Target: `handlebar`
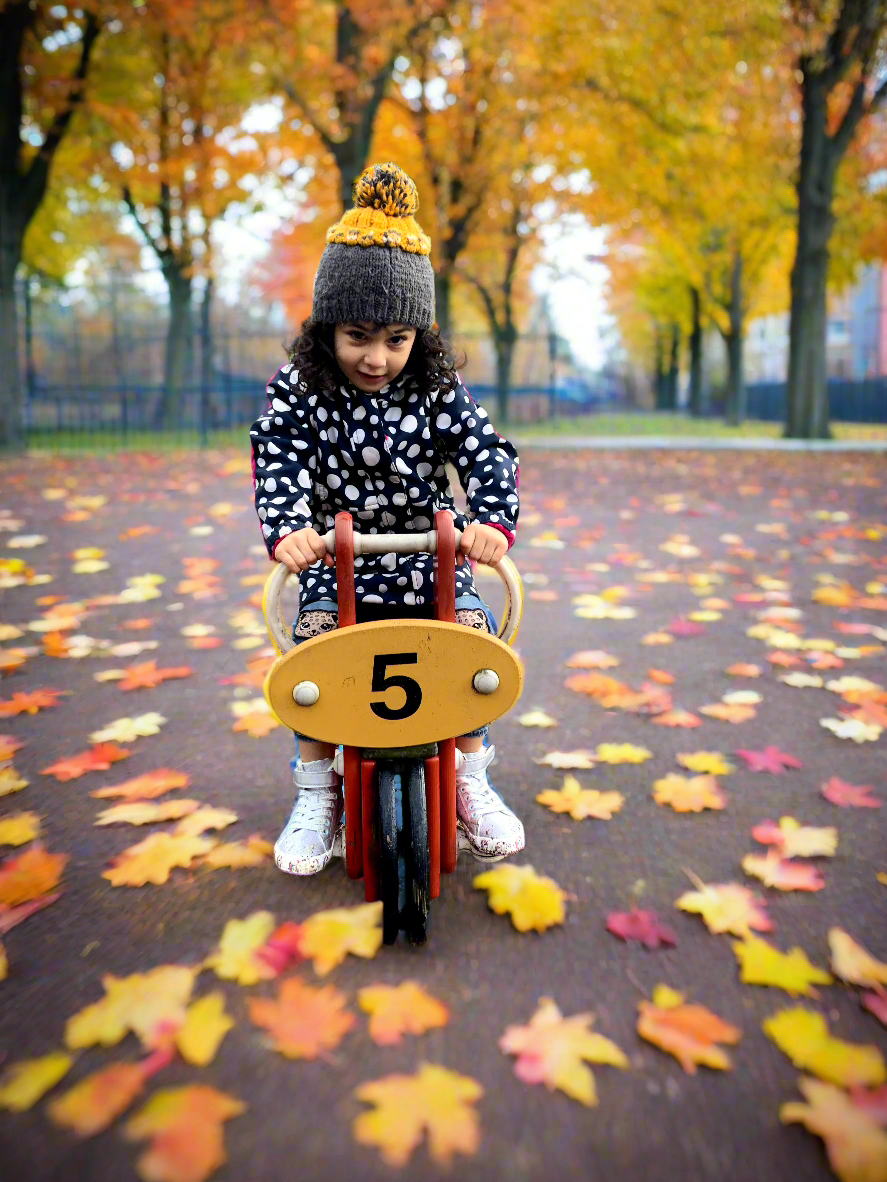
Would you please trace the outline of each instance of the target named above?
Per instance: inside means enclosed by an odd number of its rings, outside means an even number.
[[[354,556],[387,553],[437,553],[437,533],[433,531],[398,534],[367,534],[353,533]],[[279,653],[284,654],[295,646],[282,614],[282,590],[292,572],[282,563],[278,563],[266,582],[263,597],[263,611],[270,636]],[[522,584],[516,566],[506,555],[493,568],[503,581],[505,593],[505,606],[498,637],[511,646],[519,628],[523,602]],[[335,555],[335,531],[331,530],[322,536],[328,553]],[[462,534],[457,528],[454,532],[457,552]]]

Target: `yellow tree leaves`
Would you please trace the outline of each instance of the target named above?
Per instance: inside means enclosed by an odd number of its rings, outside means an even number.
[[[172,869],[178,867],[189,867],[195,859],[209,852],[215,843],[212,839],[159,832],[150,835],[134,846],[129,847],[113,859],[110,868],[101,875],[114,886],[141,887],[149,882],[158,885],[167,882]]]
[[[125,801],[147,800],[156,798],[171,790],[187,787],[190,782],[190,776],[167,768],[161,768],[115,785],[92,791],[91,795],[97,798],[121,798]]]
[[[414,1075],[392,1075],[360,1085],[355,1092],[357,1098],[373,1106],[355,1118],[353,1130],[358,1143],[377,1147],[386,1163],[395,1167],[404,1166],[427,1131],[429,1155],[440,1165],[448,1166],[456,1153],[471,1155],[477,1151],[480,1140],[479,1124],[474,1104],[483,1094],[483,1088],[474,1080],[437,1065],[422,1064]]]
[[[661,806],[668,805],[676,812],[700,812],[704,809],[720,810],[726,807],[726,800],[714,775],[699,775],[692,777],[685,777],[675,773],[670,774],[654,782],[652,792],[655,802]]]
[[[678,753],[675,758],[678,764],[688,770],[699,774],[717,776],[731,773],[734,769],[724,755],[718,752],[699,751],[690,753]]]
[[[358,995],[358,1003],[361,1009],[370,1015],[368,1028],[370,1036],[378,1045],[387,1046],[399,1044],[404,1034],[420,1035],[429,1029],[446,1025],[448,1018],[448,1008],[436,998],[430,995],[415,981],[406,981],[396,986],[378,985],[362,988]]]
[[[237,981],[240,985],[253,985],[274,975],[274,971],[255,956],[270,937],[275,925],[274,917],[271,912],[261,911],[252,914],[244,920],[233,919],[226,923],[218,947],[205,960],[205,967],[213,969],[218,977]]]
[[[92,1073],[47,1105],[47,1115],[55,1124],[69,1129],[81,1137],[93,1136],[109,1126],[132,1102],[143,1090],[147,1079],[157,1070],[168,1063],[171,1056],[163,1052],[156,1053],[140,1063],[116,1063]]]
[[[878,989],[882,986],[887,986],[887,964],[878,961],[841,928],[833,927],[828,931],[828,939],[831,956],[831,965],[834,973],[843,980],[861,986]]]
[[[314,970],[320,975],[325,975],[344,960],[348,953],[363,958],[373,958],[381,946],[383,935],[381,926],[382,902],[319,911],[302,923],[298,946],[302,956],[313,961]]]
[[[62,1079],[73,1063],[72,1057],[64,1052],[56,1051],[35,1059],[25,1060],[11,1065],[0,1078],[0,1107],[17,1112],[26,1111]]]
[[[123,1126],[126,1139],[133,1141],[151,1138],[151,1144],[138,1160],[137,1170],[144,1182],[201,1182],[226,1161],[223,1134],[223,1122],[245,1112],[246,1105],[231,1096],[204,1085],[191,1085],[183,1087],[161,1090],[153,1094],[145,1106]]]
[[[887,1080],[884,1060],[878,1048],[850,1043],[832,1036],[829,1032],[826,1019],[819,1013],[798,1006],[776,1012],[763,1022],[763,1028],[768,1037],[786,1054],[796,1067],[810,1071],[819,1078],[842,1087],[879,1085]]]
[[[505,1053],[518,1056],[514,1070],[518,1078],[529,1084],[544,1083],[549,1090],[559,1089],[586,1106],[594,1106],[598,1102],[594,1076],[586,1063],[606,1064],[622,1068],[629,1067],[628,1059],[615,1043],[590,1029],[593,1019],[592,1013],[582,1013],[565,1019],[551,998],[541,998],[535,1013],[526,1026],[508,1026],[498,1044]]]
[[[763,939],[748,934],[743,942],[733,942],[733,948],[739,962],[741,980],[748,984],[778,987],[793,995],[817,996],[814,984],[830,984],[834,981],[829,973],[811,964],[805,952],[800,947],[794,947],[785,954]]]
[[[305,984],[295,976],[282,981],[277,999],[252,998],[248,1001],[250,1018],[257,1025],[267,1030],[271,1036],[273,1048],[289,1058],[315,1058],[338,1045],[344,1035],[354,1024],[354,1015],[345,1010],[345,996],[332,985],[316,987]]]
[[[828,1083],[805,1077],[797,1083],[807,1103],[792,1101],[781,1105],[779,1116],[783,1123],[800,1123],[824,1141],[830,1165],[841,1182],[883,1182],[887,1177],[887,1132],[877,1118],[855,1103],[845,1091]]]
[[[34,812],[22,812],[0,819],[0,846],[4,845],[19,846],[34,840],[40,834],[40,817]]]
[[[142,974],[133,974],[122,979],[107,974],[102,980],[106,996],[80,1011],[68,1020],[65,1030],[65,1044],[70,1049],[79,1049],[99,1044],[106,1047],[116,1045],[130,1029],[147,1049],[155,1049],[183,1026],[195,978],[195,970],[184,966],[164,965]]]
[[[621,809],[624,803],[624,796],[616,791],[602,791],[590,788],[583,788],[576,777],[568,774],[559,790],[553,789],[544,790],[536,796],[536,800],[558,814],[567,813],[574,821],[589,818],[608,820]]]
[[[175,1035],[176,1048],[187,1062],[202,1067],[212,1062],[225,1035],[234,1026],[234,1021],[225,1011],[225,999],[221,992],[213,992],[202,997],[192,1003],[186,1011],[183,1023]]]
[[[710,931],[716,934],[727,933],[741,937],[747,935],[751,930],[769,932],[773,926],[766,913],[766,903],[753,894],[748,888],[732,883],[715,885],[699,883],[699,890],[687,892],[676,901],[675,906],[682,910],[700,915]]]
[[[99,827],[121,823],[131,824],[137,826],[181,819],[196,811],[199,807],[199,801],[186,799],[177,799],[163,802],[145,801],[126,801],[103,810],[98,815],[94,824]]]
[[[33,845],[19,855],[9,858],[0,865],[0,905],[15,906],[51,893],[59,883],[62,872],[68,860],[66,855],[49,853],[39,845]]]
[[[533,930],[540,932],[553,925],[563,923],[565,894],[551,878],[538,875],[531,866],[516,866],[506,864],[484,872],[473,879],[473,886],[488,890],[488,906],[497,914],[509,914],[516,929],[522,932]]]
[[[675,1057],[687,1074],[695,1074],[698,1064],[721,1070],[730,1069],[732,1065],[728,1055],[717,1044],[733,1045],[739,1041],[740,1031],[701,1005],[685,1003],[682,995],[659,985],[650,1001],[640,1001],[637,1029],[640,1036]]]

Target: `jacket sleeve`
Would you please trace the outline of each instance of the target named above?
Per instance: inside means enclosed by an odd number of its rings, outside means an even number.
[[[310,501],[313,479],[308,466],[308,458],[315,453],[310,421],[304,402],[298,392],[296,376],[288,362],[274,377],[267,388],[269,403],[267,410],[253,425],[250,431],[252,447],[252,463],[255,491],[255,504],[269,556],[273,559],[276,545],[285,535],[312,525]]]
[[[495,431],[485,410],[473,400],[459,379],[454,388],[438,396],[433,403],[433,426],[442,454],[455,465],[462,486],[466,494],[469,519],[499,529],[513,545],[519,509],[519,461],[515,447]]]

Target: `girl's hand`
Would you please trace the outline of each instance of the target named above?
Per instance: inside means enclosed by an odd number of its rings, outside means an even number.
[[[457,556],[457,565],[463,565],[466,558],[494,567],[506,553],[508,548],[508,541],[501,531],[490,526],[478,523],[470,523],[462,533],[460,544],[460,552]]]
[[[295,574],[305,570],[322,558],[326,566],[335,566],[335,560],[327,551],[322,537],[311,526],[286,535],[277,545],[273,554],[276,560],[282,563]]]

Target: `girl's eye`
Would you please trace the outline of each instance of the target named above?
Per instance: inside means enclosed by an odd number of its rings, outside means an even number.
[[[359,342],[364,340],[364,334],[356,330],[351,330],[348,335],[349,335],[353,341]]]
[[[403,344],[406,339],[405,336],[399,335],[393,336],[389,339],[389,344],[396,346]]]

